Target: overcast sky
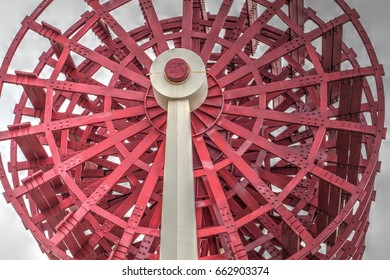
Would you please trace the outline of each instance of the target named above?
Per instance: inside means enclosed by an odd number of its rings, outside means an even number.
[[[387,139],[383,144],[381,152],[382,170],[376,180],[377,198],[373,205],[371,213],[371,223],[366,240],[366,259],[390,259],[390,243],[388,239],[390,235],[389,203],[390,189],[388,182],[390,182],[390,143]],[[47,259],[41,252],[29,232],[25,230],[20,220],[11,206],[6,204],[2,196],[0,196],[0,259]],[[369,34],[378,55],[379,59],[386,69],[390,69],[390,57],[388,52],[390,48],[390,38],[388,29],[390,25],[390,1],[384,0],[373,0],[369,1],[359,0],[346,0],[349,4],[357,9],[361,16],[362,22]],[[13,37],[18,30],[25,15],[29,14],[42,0],[11,0],[0,11],[0,64]],[[85,9],[85,4],[83,0],[56,0],[60,5],[56,4],[57,9],[52,9],[50,14],[44,19],[65,31],[66,23],[74,22]],[[306,3],[321,3],[315,7],[323,7],[327,9],[330,0],[306,0]],[[161,5],[166,0],[159,2],[161,9],[178,9],[179,5]],[[390,78],[385,76],[385,87],[390,90]],[[2,104],[0,108],[0,114],[11,110]],[[320,14],[331,16],[331,10],[327,10],[323,10]],[[3,114],[0,118],[0,130],[4,129]],[[26,52],[26,56],[21,58],[22,62],[27,62],[30,54]],[[386,107],[390,108],[390,98],[387,98]],[[390,117],[386,117],[387,127],[390,122]],[[32,61],[31,68],[35,65],[36,61]],[[0,193],[4,192],[0,185]],[[62,17],[66,14],[66,20]]]

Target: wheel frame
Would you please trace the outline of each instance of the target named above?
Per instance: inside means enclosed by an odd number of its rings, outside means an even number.
[[[368,211],[374,195],[373,189],[380,144],[385,135],[384,122],[384,97],[382,76],[384,71],[377,59],[371,43],[356,14],[344,1],[337,1],[344,13],[336,21],[326,24],[309,9],[305,9],[306,14],[318,27],[308,35],[299,28],[303,20],[298,18],[285,18],[280,8],[285,1],[277,1],[266,4],[264,0],[257,3],[268,5],[263,15],[266,23],[272,13],[276,13],[291,25],[291,38],[284,43],[274,46],[284,50],[283,58],[292,63],[302,55],[302,47],[306,48],[307,56],[317,72],[315,75],[292,76],[307,72],[295,61],[296,73],[288,73],[292,79],[263,83],[266,76],[277,76],[276,72],[261,73],[250,69],[257,67],[272,66],[272,62],[281,57],[280,52],[265,53],[260,59],[251,60],[251,55],[242,50],[242,44],[249,48],[254,46],[252,40],[239,39],[233,42],[217,36],[223,26],[231,24],[232,18],[227,17],[231,1],[224,1],[219,12],[214,21],[202,20],[211,26],[203,28],[210,31],[206,34],[200,30],[192,32],[191,17],[177,18],[177,25],[168,19],[160,23],[150,1],[139,1],[146,17],[146,25],[129,33],[120,27],[106,11],[119,6],[128,1],[116,1],[104,4],[103,12],[97,1],[85,1],[99,13],[88,12],[63,35],[55,28],[46,24],[39,25],[35,20],[53,1],[43,1],[32,14],[23,21],[22,26],[11,45],[0,70],[0,89],[4,83],[23,85],[25,90],[18,107],[14,122],[7,132],[0,132],[0,140],[11,140],[11,171],[13,184],[9,183],[2,161],[0,167],[1,177],[7,201],[12,203],[26,227],[30,229],[44,251],[51,258],[65,259],[70,258],[65,251],[57,246],[71,235],[73,229],[80,226],[82,220],[87,216],[89,224],[95,222],[89,211],[93,208],[94,213],[105,218],[123,231],[120,239],[115,242],[108,238],[114,244],[106,245],[107,252],[100,256],[114,259],[135,258],[155,258],[159,255],[150,252],[152,247],[158,254],[158,232],[159,210],[153,209],[156,213],[149,222],[154,225],[149,228],[139,226],[140,218],[146,210],[147,201],[141,206],[136,204],[129,219],[123,220],[95,205],[103,195],[112,190],[106,185],[112,185],[125,174],[128,165],[137,166],[143,173],[148,172],[148,183],[138,190],[143,193],[136,199],[145,201],[148,195],[155,195],[154,188],[159,188],[157,193],[161,195],[161,183],[163,163],[164,123],[164,116],[160,121],[160,130],[151,128],[150,116],[118,132],[114,121],[123,119],[125,115],[132,119],[144,115],[148,108],[141,105],[125,108],[120,112],[112,113],[113,101],[119,100],[127,104],[141,104],[150,97],[150,83],[147,78],[148,70],[152,59],[146,54],[146,49],[155,49],[156,54],[169,48],[167,41],[181,43],[181,47],[191,48],[198,51],[209,67],[209,79],[215,81],[215,92],[222,93],[219,110],[212,110],[213,121],[198,133],[194,133],[193,143],[199,159],[198,168],[194,172],[194,176],[197,181],[209,182],[209,186],[200,187],[206,190],[212,205],[218,209],[219,217],[213,217],[212,213],[203,220],[212,219],[198,229],[198,238],[204,241],[215,235],[215,240],[206,246],[218,246],[225,254],[211,254],[208,248],[201,257],[206,259],[221,258],[265,258],[266,252],[273,258],[362,258],[364,239],[368,217]],[[103,133],[114,134],[107,145],[117,149],[122,164],[112,170],[113,175],[103,180],[103,184],[86,195],[85,191],[78,190],[70,171],[76,172],[77,167],[92,156],[83,151],[65,160],[56,150],[60,148],[65,155],[68,140],[58,147],[56,140],[69,138],[68,132],[63,132],[61,137],[54,136],[53,131],[80,127],[80,121],[86,125],[95,124],[103,118],[107,132],[96,133],[96,137],[106,135]],[[331,221],[324,221],[314,238],[308,226],[294,215],[283,205],[297,186],[304,178],[308,180],[313,175],[324,181],[322,187],[311,186],[312,196],[316,192],[334,193],[344,198],[345,205],[333,214]],[[331,135],[330,130],[344,131],[348,137],[364,137],[367,156],[364,170],[358,183],[354,184],[327,170],[320,165],[319,150],[324,148],[324,138]],[[42,183],[52,182],[56,178],[60,178],[75,195],[71,202],[79,208],[73,212],[68,206],[69,214],[60,218],[64,221],[55,227],[56,234],[49,239],[42,231],[42,225],[38,226],[32,221],[28,205],[21,202],[21,197],[27,194],[34,200],[34,189],[46,190]],[[353,70],[338,70],[337,67],[328,72],[322,68],[325,60],[321,62],[309,36],[322,36],[329,31],[332,38],[330,44],[341,44],[335,40],[337,28],[350,21],[363,41],[372,66],[360,67],[352,51],[345,45],[341,45],[340,54],[353,65]],[[42,89],[46,87],[46,94],[62,90],[68,92],[75,91],[86,94],[94,91],[99,96],[104,96],[103,109],[96,109],[96,114],[100,114],[93,120],[80,114],[77,119],[68,118],[52,121],[53,116],[52,109],[58,111],[62,102],[46,98],[44,104],[38,92],[35,102],[26,91]],[[108,87],[114,87],[120,78],[125,76],[123,83],[131,79],[134,83],[127,84],[126,89],[132,96],[123,101],[123,90],[105,90],[101,84],[79,84],[73,81],[58,81],[57,77],[64,67],[72,67],[68,52],[75,52],[114,72]],[[355,82],[367,99],[366,108],[370,115],[372,125],[367,124],[360,111],[357,119],[329,119],[329,115],[336,116],[334,104],[328,104],[328,87],[335,85],[342,80]],[[277,195],[270,186],[270,182],[266,183],[248,163],[247,157],[249,149],[253,146],[270,152],[281,161],[287,162],[299,170]],[[6,73],[17,48],[29,28],[54,42],[52,48],[43,55],[35,70],[35,74],[19,72],[14,75]],[[260,129],[265,121],[278,121],[282,123],[303,124],[313,129],[314,139],[306,148],[307,158],[282,145],[277,145],[273,142],[281,133],[276,135],[272,141],[259,133],[268,133]],[[266,94],[261,95],[253,102],[250,98],[253,90],[275,96],[275,101],[279,91],[306,88],[309,96],[315,98],[314,89],[319,93],[318,112],[312,115],[299,112],[295,115],[269,110]],[[16,169],[18,162],[17,145],[27,153],[30,147],[22,147],[24,140],[29,141],[38,154],[44,151],[35,145],[37,140],[42,144],[42,139],[32,135],[43,135],[50,148],[55,168],[44,172],[31,169],[28,177],[21,180]],[[88,24],[95,27],[102,41],[106,40],[106,46],[91,50],[77,43],[75,38],[68,40]],[[104,32],[104,24],[97,26],[94,21],[100,17],[113,25],[109,28],[125,41],[124,46],[115,49],[117,58],[122,56],[123,61],[119,66],[102,54],[108,51],[115,40],[110,40]],[[251,192],[258,191],[257,197],[261,207],[255,208],[252,203],[252,212],[236,219],[239,209],[237,205],[244,199],[251,201],[250,195],[244,194],[239,198],[237,194],[244,189],[237,178],[242,177],[252,185]],[[260,240],[261,236],[252,235],[251,239],[258,238],[247,244],[242,240],[249,230],[244,226],[256,219],[267,225],[262,229],[278,228],[272,232],[274,242]],[[42,124],[30,126],[21,124],[22,114],[28,97],[36,109],[43,105]],[[57,51],[59,55],[50,80],[36,78],[47,63],[52,59]],[[248,63],[225,75],[220,73],[236,54],[240,63]],[[135,150],[126,148],[125,140],[133,137],[136,144],[136,133],[141,133],[143,138]],[[215,41],[225,52],[221,60],[214,64],[214,58],[219,57],[212,53]],[[376,90],[376,101],[365,76],[375,76]],[[247,120],[251,117],[257,121],[251,130],[245,129],[239,119]],[[93,257],[92,250],[83,248],[75,258],[84,258]],[[140,233],[148,235],[135,250],[132,243]],[[231,191],[236,188],[235,202],[228,201],[224,187]],[[240,186],[230,186],[226,183],[238,169],[239,176],[233,175]],[[149,27],[154,37],[139,47],[137,42],[147,38]],[[157,148],[144,162],[137,160],[152,148]],[[236,87],[235,82],[246,85],[253,79],[256,84],[251,88]],[[178,29],[182,24],[183,30],[164,35],[165,29]],[[146,67],[141,69],[132,63],[135,57]],[[88,80],[92,75],[80,72],[78,79],[84,78]],[[300,9],[304,9],[302,1],[295,1],[293,5]],[[92,154],[98,155],[106,146],[100,145]],[[313,219],[319,219],[320,213],[308,211]],[[126,56],[123,51],[127,47],[135,53]],[[244,31],[247,36],[256,31],[254,27]],[[254,248],[258,244],[263,245],[259,252],[253,252]],[[201,8],[193,16],[205,16]],[[161,110],[153,113],[161,117],[165,113]],[[183,11],[188,15],[190,6],[184,6]],[[276,211],[282,221],[275,216],[268,214]],[[183,1],[184,5],[192,5],[194,1]],[[321,247],[327,245],[326,253],[321,253]],[[230,173],[222,170],[231,164]],[[299,89],[295,100],[300,103]],[[204,198],[203,196],[196,204],[202,205]],[[53,104],[50,109],[46,109],[47,102]],[[101,224],[99,230],[93,229],[104,233],[104,228]],[[65,46],[65,51],[58,49],[61,44]],[[151,159],[153,163],[150,168],[146,166]],[[136,185],[136,178],[128,180]],[[339,173],[348,172],[339,167]],[[274,179],[279,185],[283,179]],[[343,232],[339,236],[334,233],[339,230]],[[261,23],[254,20],[251,26]],[[232,212],[232,202],[237,206]],[[336,209],[321,209],[328,212]],[[221,130],[228,132],[221,136]],[[287,72],[287,67],[282,67],[283,71]],[[201,126],[199,122],[192,127]],[[360,156],[357,160],[361,161],[364,157]],[[209,169],[210,161],[214,167]],[[107,256],[110,246],[112,252]],[[250,254],[246,248],[252,248]],[[86,62],[84,67],[91,67]],[[209,114],[206,109],[202,114]],[[330,207],[325,202],[323,207]],[[355,150],[361,146],[348,149]],[[220,183],[223,177],[225,184]],[[348,249],[345,240],[349,241]],[[329,220],[329,216],[321,219]],[[355,112],[345,112],[351,115]],[[283,246],[283,250],[276,249]],[[358,201],[359,207],[355,209]]]

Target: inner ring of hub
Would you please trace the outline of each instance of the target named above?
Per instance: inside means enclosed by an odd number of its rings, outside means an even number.
[[[190,106],[190,110],[193,111],[202,105],[207,96],[208,88],[206,69],[205,65],[199,55],[192,51],[181,48],[174,49],[168,50],[159,55],[152,64],[150,74],[151,83],[157,103],[164,109],[167,110],[169,100],[188,100]]]

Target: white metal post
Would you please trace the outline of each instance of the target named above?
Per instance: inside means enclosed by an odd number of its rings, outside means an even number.
[[[164,173],[164,182],[160,255],[160,259],[170,260],[177,259],[186,259],[191,260],[198,259],[198,251],[196,230],[195,199],[193,172],[192,138],[191,131],[191,111],[199,107],[205,100],[208,88],[205,67],[200,57],[193,52],[185,49],[173,49],[160,54],[153,63],[151,69],[151,80],[156,100],[160,106],[167,110],[168,114],[166,136],[166,151]]]

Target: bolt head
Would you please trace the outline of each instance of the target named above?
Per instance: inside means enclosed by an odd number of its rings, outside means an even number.
[[[187,62],[184,60],[180,58],[174,58],[170,60],[169,60],[165,66],[164,71],[165,77],[169,82],[174,83],[181,83],[185,81],[186,81],[190,74],[190,68]]]

